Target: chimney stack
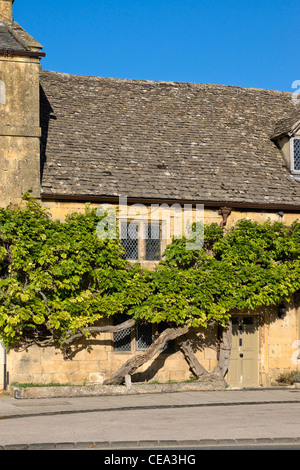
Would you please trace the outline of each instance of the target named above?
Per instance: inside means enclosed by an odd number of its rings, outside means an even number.
[[[0,0],[0,22],[7,23],[12,23],[13,21],[13,6],[14,0]]]

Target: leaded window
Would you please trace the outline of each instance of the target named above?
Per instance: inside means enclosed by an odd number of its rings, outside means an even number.
[[[145,224],[145,260],[159,260],[161,257],[161,245],[160,226],[157,222],[156,224]]]
[[[294,138],[293,141],[293,170],[295,171],[300,172],[300,138]]]
[[[113,348],[115,352],[119,352],[142,351],[147,350],[152,344],[155,338],[167,328],[169,327],[166,323],[162,323],[155,325],[148,323],[139,323],[133,328],[128,328],[119,332],[114,333],[113,338]],[[173,342],[171,341],[167,343],[163,349],[163,352],[168,353],[173,352]]]
[[[124,259],[139,260],[139,227],[138,223],[121,223],[121,237],[122,245],[125,251],[124,256],[123,254]]]
[[[150,324],[141,323],[137,325],[136,330],[136,349],[139,350],[147,350],[151,345],[153,341],[153,336],[152,325]]]
[[[120,227],[121,242],[124,249],[123,259],[136,260],[157,261],[161,259],[161,244],[162,240],[161,235],[161,226],[159,222],[151,222],[151,223],[143,221],[133,222],[122,222],[121,220]]]
[[[114,350],[117,351],[131,351],[131,328],[128,328],[121,331],[114,333]]]

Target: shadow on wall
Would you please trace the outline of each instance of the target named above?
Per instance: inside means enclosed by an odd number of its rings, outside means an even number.
[[[52,114],[54,112],[46,95],[42,87],[40,85],[40,124],[41,128],[40,151],[40,177],[42,182],[42,180],[45,166],[47,158],[47,146],[49,127],[50,120],[57,120],[56,116]]]

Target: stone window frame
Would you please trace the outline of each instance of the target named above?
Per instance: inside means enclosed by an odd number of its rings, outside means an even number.
[[[116,353],[126,354],[138,351],[143,351],[147,349],[148,348],[142,348],[138,346],[139,337],[138,332],[138,325],[135,326],[124,331],[129,332],[130,329],[130,336],[128,332],[128,336],[131,338],[130,339],[127,343],[128,349],[121,350],[115,348],[115,341],[116,336],[123,332],[113,334],[113,352]],[[155,331],[153,327],[153,325],[149,324],[149,328],[151,328],[152,338],[152,343],[154,337]]]
[[[145,217],[138,216],[140,217],[129,218],[131,217],[119,217],[120,229],[122,223],[129,223],[133,222],[138,224],[138,259],[133,259],[125,258],[130,262],[141,262],[141,264],[155,265],[159,263],[163,257],[163,253],[166,247],[166,243],[162,234],[165,233],[165,226],[166,222],[164,220]],[[158,260],[146,259],[146,246],[144,234],[146,225],[151,225],[151,224],[160,226],[160,257]]]
[[[130,330],[130,341],[127,342],[131,347],[125,350],[115,349],[114,344],[114,340],[116,333],[112,334],[112,352],[115,354],[131,354],[137,352],[141,352],[146,350],[150,347],[153,342],[166,327],[167,329],[167,325],[163,323],[159,324],[153,324],[149,324],[145,324],[150,328],[152,328],[152,340],[151,344],[149,344],[148,348],[143,348],[138,346],[138,324],[126,330]],[[167,343],[162,353],[169,353],[171,346]]]

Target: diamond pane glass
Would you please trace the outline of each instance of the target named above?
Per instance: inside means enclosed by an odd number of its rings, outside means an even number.
[[[139,324],[136,329],[136,349],[139,350],[144,350],[148,349],[151,345],[153,341],[153,338],[152,325],[146,324]]]
[[[130,351],[131,349],[131,328],[128,328],[116,333],[114,333],[114,350],[117,351]]]
[[[145,256],[146,260],[160,260],[161,256],[161,232],[159,224],[146,224],[145,227]]]
[[[293,142],[293,148],[294,166],[294,170],[299,171],[300,171],[300,139],[296,139],[296,137]]]
[[[123,257],[125,259],[129,259],[138,260],[139,256],[138,243],[138,223],[121,223],[121,241],[122,245],[125,250]]]

